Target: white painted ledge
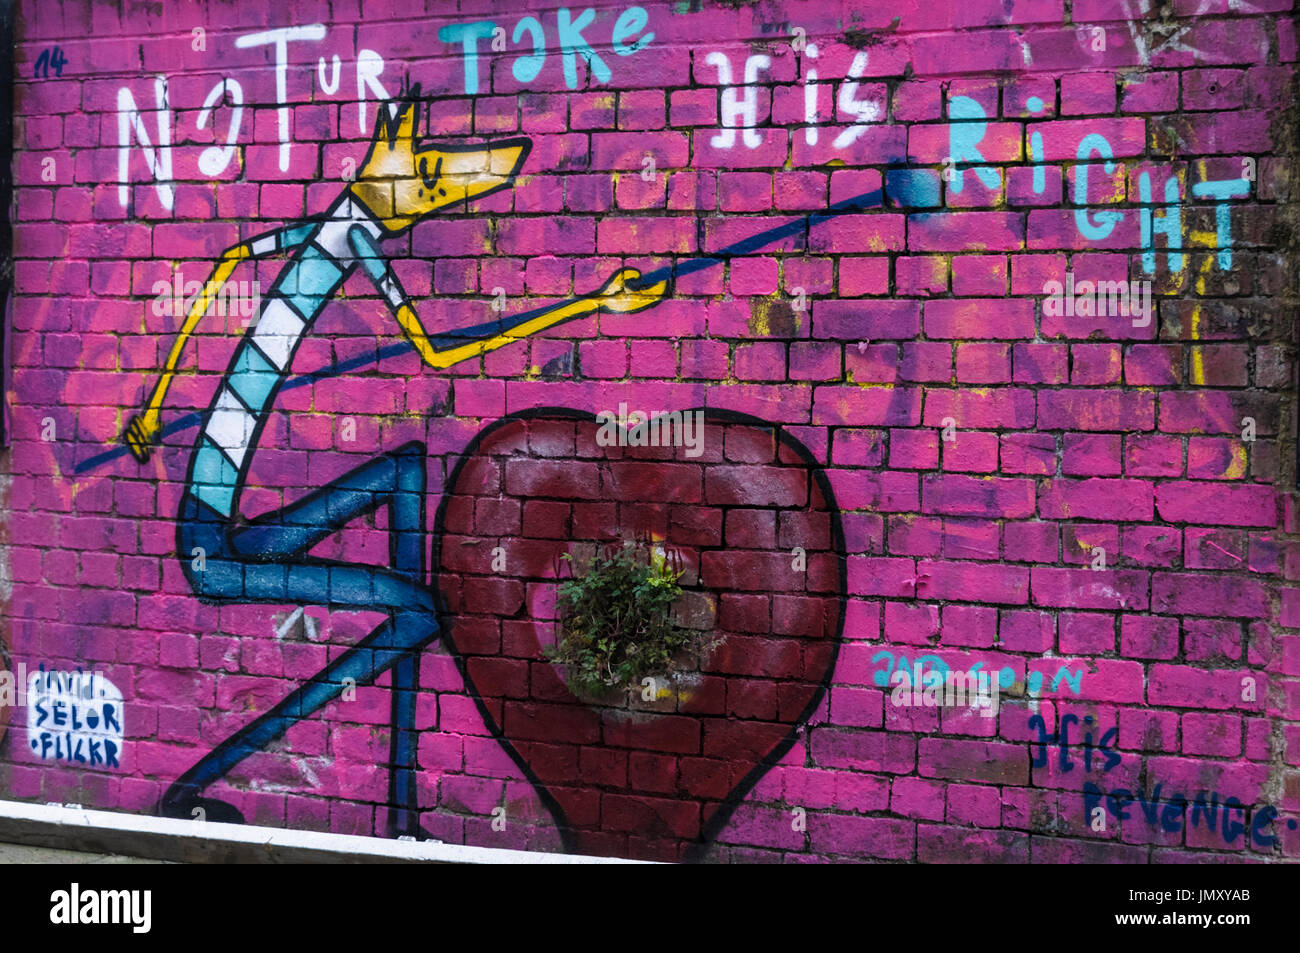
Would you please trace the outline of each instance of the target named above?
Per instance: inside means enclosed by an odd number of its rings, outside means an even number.
[[[638,863],[617,858],[537,852],[291,830],[246,825],[182,820],[50,804],[46,805],[0,800],[0,842],[189,863],[438,863],[467,864],[579,864]]]

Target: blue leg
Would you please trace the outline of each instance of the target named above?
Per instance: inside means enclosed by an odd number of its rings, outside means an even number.
[[[418,677],[418,656],[412,653],[401,659],[392,669],[392,692],[394,733],[391,758],[392,764],[390,800],[393,805],[393,815],[390,821],[390,836],[417,835],[415,772],[416,738],[415,724],[416,704],[416,689]]]
[[[255,751],[261,750],[295,724],[340,695],[348,684],[366,685],[392,667],[394,731],[392,777],[393,833],[410,833],[415,829],[414,788],[416,653],[439,633],[433,594],[424,584],[424,446],[410,444],[369,462],[291,506],[234,528],[190,497],[182,517],[182,553],[197,545],[210,555],[202,571],[184,565],[197,594],[211,601],[288,603],[389,610],[389,619],[264,715],[231,736],[180,778],[164,798],[166,812],[188,817],[187,807],[197,801],[198,793]],[[304,553],[354,518],[383,506],[389,507],[391,570],[313,559]]]

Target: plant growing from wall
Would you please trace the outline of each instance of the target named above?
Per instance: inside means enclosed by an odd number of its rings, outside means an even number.
[[[644,543],[627,542],[598,549],[587,563],[580,566],[568,552],[561,557],[570,564],[571,574],[559,587],[560,636],[557,644],[546,648],[548,659],[566,665],[568,687],[580,696],[603,695],[614,689],[640,688],[644,677],[663,677],[674,669],[674,656],[691,642],[695,633],[676,624],[672,606],[682,592],[679,582],[683,572],[679,553],[666,554]]]

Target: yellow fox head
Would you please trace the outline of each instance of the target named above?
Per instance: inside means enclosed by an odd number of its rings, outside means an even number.
[[[423,144],[414,137],[419,87],[393,107],[381,104],[372,143],[356,181],[350,187],[353,197],[371,211],[390,236],[400,233],[433,212],[474,198],[482,197],[510,186],[530,151],[531,141],[521,136],[476,144]]]

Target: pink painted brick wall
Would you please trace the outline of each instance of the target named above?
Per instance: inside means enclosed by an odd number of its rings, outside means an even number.
[[[422,222],[382,247],[431,333],[595,292],[618,268],[678,269],[664,301],[645,313],[591,315],[442,370],[423,365],[362,272],[353,273],[304,339],[246,477],[245,515],[271,511],[412,439],[427,445],[429,529],[448,474],[484,427],[533,407],[727,409],[780,425],[824,468],[841,515],[846,576],[841,643],[818,706],[753,787],[725,784],[710,809],[723,813],[698,854],[715,860],[1210,861],[1300,856],[1300,572],[1295,495],[1296,31],[1289,2],[1125,18],[1126,4],[980,1],[902,6],[875,0],[791,0],[778,4],[599,3],[568,9],[486,0],[459,14],[397,2],[149,4],[48,0],[17,5],[11,446],[0,455],[4,544],[1,622],[13,670],[97,671],[122,694],[123,740],[114,764],[91,764],[34,744],[54,711],[18,705],[0,744],[0,796],[151,813],[179,775],[366,635],[385,614],[320,606],[201,603],[183,572],[176,527],[193,439],[243,331],[238,315],[206,317],[186,349],[163,411],[164,447],[143,465],[124,452],[120,433],[152,388],[182,319],[156,308],[237,242],[324,212],[362,164],[382,99],[421,84],[420,133],[434,139],[527,136],[532,148],[512,187]],[[380,836],[393,833],[391,673],[305,717],[210,788],[251,823]],[[448,648],[436,642],[421,654],[415,716],[415,822],[423,835],[457,843],[557,851],[563,842],[529,772],[510,756]],[[637,806],[612,793],[592,809],[604,853],[657,857],[656,831],[627,822],[641,807],[682,828],[688,758],[583,747],[581,774],[640,783]],[[992,672],[1002,691],[997,717],[912,703],[890,681],[914,667]],[[603,514],[505,500],[473,511],[473,526],[511,545],[574,534]],[[318,545],[312,555],[372,567],[389,562],[389,519],[383,510]],[[480,579],[456,599],[550,620],[544,587]],[[760,597],[723,604],[751,633],[804,624],[798,605]],[[597,466],[563,441],[529,448],[552,492]],[[759,519],[732,527],[783,551],[815,544]],[[230,280],[268,292],[283,265],[274,256],[242,264]],[[493,669],[506,695],[530,678],[521,659]],[[1119,312],[1109,282],[1131,282],[1139,313]],[[724,483],[732,449],[710,446],[703,461]],[[510,627],[478,635],[504,647],[529,637]]]

